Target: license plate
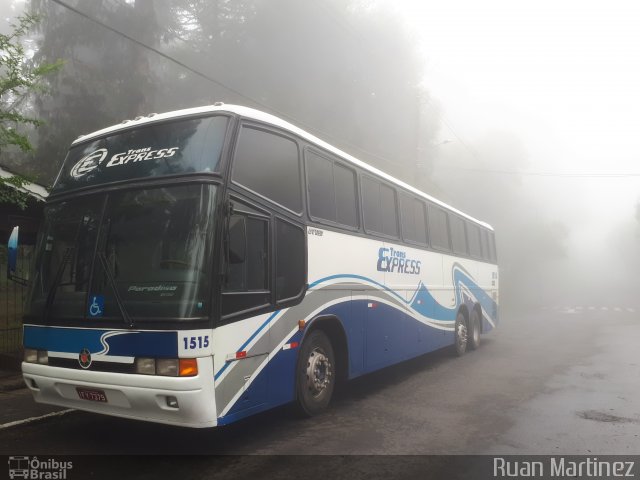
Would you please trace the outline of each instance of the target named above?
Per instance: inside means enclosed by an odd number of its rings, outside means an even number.
[[[104,391],[100,390],[85,389],[81,388],[76,388],[79,398],[90,401],[101,402],[108,402]]]

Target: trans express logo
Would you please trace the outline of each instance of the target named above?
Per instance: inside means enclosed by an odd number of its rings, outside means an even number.
[[[101,148],[91,153],[84,157],[74,165],[70,172],[71,176],[75,178],[79,178],[83,176],[96,168],[103,162],[106,157],[108,153],[107,149]]]
[[[379,251],[377,265],[377,270],[383,272],[412,274],[417,275],[420,273],[421,261],[407,258],[406,252],[394,249],[395,248],[380,248]]]
[[[179,147],[166,148],[154,150],[149,147],[145,148],[133,149],[113,155],[107,163],[106,168],[151,160],[157,160],[165,158],[170,158],[174,156]],[[87,155],[77,162],[71,169],[70,174],[73,178],[80,178],[92,171],[102,164],[108,156],[108,150],[103,147]]]

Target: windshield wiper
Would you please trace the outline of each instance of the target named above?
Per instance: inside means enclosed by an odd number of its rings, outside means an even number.
[[[125,308],[121,297],[118,291],[116,283],[114,278],[109,268],[105,253],[99,252],[98,251],[97,256],[102,266],[108,281],[114,293],[114,297],[117,305],[119,309],[124,321],[130,328],[134,328],[134,322],[129,316]]]
[[[43,311],[43,323],[48,324],[49,311],[53,303],[65,269],[67,265],[75,253],[75,246],[71,246],[66,248],[64,252],[63,257],[57,270],[53,281],[49,290]]]

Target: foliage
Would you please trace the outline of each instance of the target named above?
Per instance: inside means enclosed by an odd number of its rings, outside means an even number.
[[[14,175],[6,178],[0,178],[0,204],[4,203],[16,205],[24,210],[27,206],[27,202],[29,198],[29,195],[20,189],[29,182],[26,179],[18,175]]]
[[[24,129],[30,127],[38,127],[42,125],[42,121],[29,115],[25,115],[21,109],[23,103],[29,94],[43,92],[44,86],[42,81],[44,77],[59,69],[61,65],[60,61],[35,65],[29,61],[29,55],[25,48],[23,41],[25,37],[38,21],[38,16],[27,14],[17,18],[17,23],[12,24],[12,31],[7,34],[0,34],[0,154],[5,154],[8,150],[16,149],[24,153],[32,151],[33,147]],[[0,202],[16,204],[22,208],[26,207],[28,195],[18,189],[26,184],[27,180],[19,176],[15,175],[7,178],[0,178]]]

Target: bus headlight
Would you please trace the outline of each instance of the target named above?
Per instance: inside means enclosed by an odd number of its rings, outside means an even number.
[[[155,359],[151,358],[136,358],[135,363],[135,369],[136,373],[140,374],[151,375],[156,375],[156,363]]]
[[[38,350],[37,353],[37,363],[47,365],[48,363],[48,351],[44,350]]]
[[[35,349],[24,348],[24,361],[28,363],[37,363],[38,357],[38,351]]]
[[[136,358],[135,363],[135,373],[139,374],[178,377],[189,377],[198,375],[198,370],[197,359],[193,358],[189,359],[178,359],[174,358],[168,359],[140,358]]]
[[[156,362],[156,371],[157,375],[170,376],[178,376],[179,370],[179,363],[178,359],[158,359]]]

